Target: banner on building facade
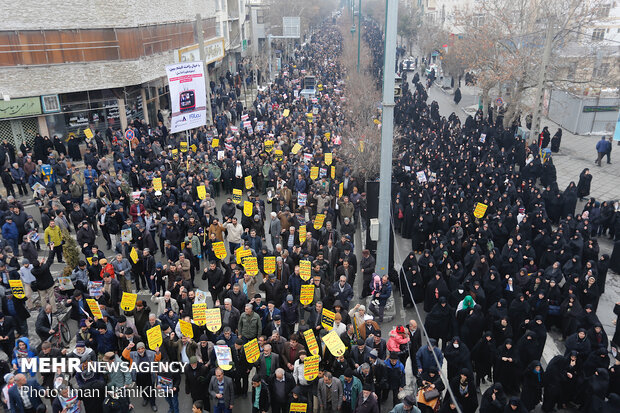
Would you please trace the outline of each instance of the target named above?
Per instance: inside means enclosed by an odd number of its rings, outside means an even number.
[[[206,125],[207,121],[205,80],[204,75],[204,66],[202,62],[186,62],[166,66],[166,69],[169,85],[172,112],[171,123],[171,132],[175,133],[195,128]]]

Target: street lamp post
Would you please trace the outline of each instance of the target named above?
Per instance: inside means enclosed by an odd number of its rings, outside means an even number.
[[[359,0],[358,15],[358,43],[357,64],[357,73],[361,72],[360,71],[360,50],[361,44],[360,46],[361,36],[361,0]]]

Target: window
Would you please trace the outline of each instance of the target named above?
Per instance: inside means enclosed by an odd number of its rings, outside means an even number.
[[[594,68],[593,73],[593,78],[601,78],[607,76],[607,75],[609,71],[609,64],[607,63],[601,63],[599,66]]]
[[[609,17],[611,8],[611,4],[604,4],[599,7],[598,14],[597,12],[599,18]]]
[[[43,111],[45,113],[50,113],[59,112],[60,110],[60,104],[59,100],[58,95],[44,95],[43,97],[42,95]]]
[[[264,11],[259,9],[259,10],[256,11],[256,14],[257,24],[264,24]]]
[[[604,40],[605,34],[605,29],[594,29],[592,35],[592,41],[600,41]]]

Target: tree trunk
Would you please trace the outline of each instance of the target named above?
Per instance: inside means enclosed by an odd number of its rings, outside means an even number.
[[[482,104],[483,116],[485,119],[488,115],[489,94],[489,88],[484,88],[482,91]]]

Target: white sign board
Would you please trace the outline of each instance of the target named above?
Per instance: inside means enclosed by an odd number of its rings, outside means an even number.
[[[288,38],[300,38],[300,17],[299,16],[295,17],[283,17],[283,37]]]
[[[172,112],[171,121],[171,132],[176,133],[201,126],[206,125],[207,121],[205,80],[204,75],[204,66],[203,62],[193,62],[179,63],[165,66],[168,78]]]
[[[225,54],[225,39],[221,37],[216,38],[205,41],[205,63],[207,64],[224,59]],[[175,62],[191,62],[200,61],[200,52],[197,44],[192,45],[184,48],[178,49],[175,55]]]

